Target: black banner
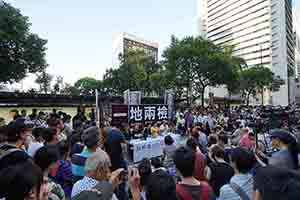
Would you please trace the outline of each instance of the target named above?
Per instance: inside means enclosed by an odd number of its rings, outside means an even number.
[[[168,105],[163,105],[130,105],[128,108],[128,117],[129,123],[143,123],[148,122],[159,121],[168,120],[168,116],[169,114],[168,109]]]
[[[119,126],[123,123],[127,124],[128,122],[128,105],[120,104],[112,104],[112,120],[111,125],[114,126]]]

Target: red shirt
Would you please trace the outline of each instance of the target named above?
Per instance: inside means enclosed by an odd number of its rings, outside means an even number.
[[[204,177],[205,164],[206,166],[205,162],[205,158],[201,151],[198,150],[196,153],[195,166],[194,172],[194,176],[197,180],[201,181],[205,181],[206,179],[205,175]]]

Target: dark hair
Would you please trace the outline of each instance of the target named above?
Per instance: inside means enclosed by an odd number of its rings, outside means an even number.
[[[146,199],[149,200],[177,200],[176,191],[176,185],[173,178],[166,172],[162,170],[158,170],[150,175],[148,181],[148,183],[146,189]]]
[[[95,127],[91,127],[83,131],[82,136],[81,134],[81,138],[83,142],[87,148],[92,148],[98,145],[100,132],[99,128],[94,126]]]
[[[176,167],[179,171],[183,177],[191,177],[193,176],[195,161],[195,152],[188,148],[184,147],[181,147],[175,151],[173,159]]]
[[[47,143],[51,142],[54,138],[55,135],[57,134],[55,129],[51,128],[45,128],[44,130],[43,128],[42,136],[45,141],[45,143]]]
[[[191,137],[187,140],[186,145],[187,147],[194,151],[196,151],[198,146],[198,141],[193,137]]]
[[[232,162],[234,163],[236,167],[239,172],[245,174],[249,172],[251,170],[255,160],[255,158],[252,152],[250,152],[243,148],[239,147],[237,147],[231,151],[230,157],[231,161]]]
[[[222,148],[218,145],[214,145],[211,150],[212,154],[212,158],[215,159],[216,157],[221,158],[225,160],[225,152],[223,148]]]
[[[59,154],[58,150],[56,146],[49,145],[47,146],[41,147],[36,153],[34,156],[34,162],[40,167],[43,172],[47,169],[48,169],[51,164],[53,164],[59,160]]]
[[[152,172],[151,165],[151,164],[150,160],[145,158],[145,159],[142,160],[138,166],[138,168],[140,176],[140,182],[141,186],[146,186],[148,181],[148,179]]]
[[[213,144],[217,144],[217,140],[218,142],[217,137],[218,136],[213,135],[209,135],[208,140],[208,147],[212,146]]]
[[[7,200],[23,200],[27,197],[34,187],[37,187],[37,193],[39,193],[41,184],[42,184],[43,178],[43,174],[40,168],[36,165],[30,160],[27,160],[27,161],[20,163],[16,165],[12,165],[0,171],[0,198],[4,198]]]
[[[17,142],[21,135],[21,132],[25,130],[26,127],[24,121],[25,123],[25,119],[17,119],[16,121],[10,122],[7,126],[7,141],[10,142]]]
[[[164,143],[167,145],[172,145],[174,142],[173,138],[169,135],[167,135],[164,139]]]
[[[160,159],[161,158],[156,157],[154,158],[152,158],[151,161],[151,165],[156,169],[161,168],[159,167],[163,167],[163,165]]]
[[[224,143],[225,145],[228,144],[228,136],[224,133],[226,132],[221,131],[223,132],[220,132],[219,136],[218,134],[218,140]]]
[[[55,127],[59,125],[60,124],[60,120],[56,118],[52,117],[52,118],[48,120],[48,123],[49,127]]]
[[[43,136],[43,132],[44,128],[36,127],[38,128],[35,128],[32,130],[32,134],[36,139],[39,138]]]
[[[8,131],[6,124],[5,126],[0,127],[0,143],[6,142],[7,141],[7,137]]]
[[[37,113],[37,109],[32,109],[32,113],[36,114]]]
[[[24,109],[21,110],[22,115],[23,113],[26,114],[28,112]]]

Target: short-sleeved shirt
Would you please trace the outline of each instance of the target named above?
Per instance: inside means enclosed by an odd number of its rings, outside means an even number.
[[[122,143],[125,143],[125,137],[120,131],[113,129],[111,129],[108,134],[108,136],[107,140],[105,144],[105,149],[111,160],[111,170],[113,170],[113,171],[120,168],[123,168],[124,161],[122,149]]]
[[[288,149],[284,149],[277,152],[275,152],[269,160],[269,163],[270,165],[282,168],[293,169],[295,168],[293,161],[293,160],[290,153]]]
[[[189,185],[181,184],[181,185],[185,191],[187,193],[191,196],[193,200],[201,200],[201,185],[196,186],[194,185]],[[209,196],[209,200],[215,200],[215,196],[211,188],[210,188],[208,196]],[[186,200],[178,194],[177,195],[177,199],[180,200]]]
[[[231,178],[230,183],[234,183],[238,185],[249,197],[251,199],[253,195],[254,190],[253,187],[253,179],[251,175],[249,174],[245,174],[241,175],[236,175]],[[239,200],[241,199],[239,195],[233,190],[229,184],[225,184],[220,190],[220,195],[219,200]]]

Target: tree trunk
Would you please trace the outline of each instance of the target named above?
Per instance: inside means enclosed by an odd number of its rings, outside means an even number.
[[[262,90],[261,95],[261,104],[263,107],[264,103],[264,90]]]
[[[204,89],[201,94],[201,104],[203,108],[204,106],[204,98],[205,94]]]
[[[246,105],[249,106],[249,104],[250,92],[247,94],[246,103]]]

